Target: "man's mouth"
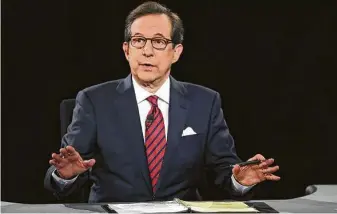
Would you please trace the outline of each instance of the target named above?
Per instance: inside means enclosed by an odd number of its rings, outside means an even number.
[[[149,63],[140,63],[141,66],[152,67],[153,67],[155,66]]]
[[[147,71],[153,71],[153,70],[155,66],[153,64],[149,63],[140,63],[140,68],[141,66],[142,70]]]

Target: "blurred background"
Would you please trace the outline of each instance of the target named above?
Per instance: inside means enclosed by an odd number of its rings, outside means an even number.
[[[255,199],[282,199],[302,196],[306,187],[311,184],[337,184],[336,165],[337,139],[336,135],[337,61],[336,44],[337,32],[336,1],[290,1],[286,3],[282,1],[168,1],[159,1],[180,15],[185,27],[184,52],[179,62],[172,67],[172,74],[176,79],[200,84],[218,91],[221,95],[225,117],[235,141],[239,156],[245,160],[257,153],[274,158],[280,167],[281,182],[263,182]],[[32,1],[7,0],[2,2],[2,30],[1,113],[1,200],[28,203],[56,203],[56,198],[42,186],[51,153],[58,151],[60,144],[60,130],[59,107],[63,99],[74,98],[79,90],[89,86],[114,79],[123,78],[129,74],[129,68],[122,51],[124,20],[128,13],[144,1],[86,1],[82,0]]]

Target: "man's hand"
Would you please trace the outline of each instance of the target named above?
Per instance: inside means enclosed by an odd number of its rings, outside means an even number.
[[[52,153],[52,159],[48,161],[50,164],[55,166],[60,177],[64,179],[68,179],[78,175],[84,172],[90,168],[95,164],[95,159],[86,160],[84,161],[76,150],[71,146],[66,146],[68,147],[62,148],[60,150],[60,154]]]
[[[279,166],[277,166],[269,167],[274,163],[274,159],[268,159],[266,160],[262,155],[258,154],[253,157],[248,160],[248,161],[259,160],[262,162],[258,165],[249,165],[240,167],[239,165],[235,165],[232,170],[235,179],[242,185],[247,186],[251,186],[267,180],[277,181],[280,180],[280,177],[273,174],[274,173],[279,170]]]

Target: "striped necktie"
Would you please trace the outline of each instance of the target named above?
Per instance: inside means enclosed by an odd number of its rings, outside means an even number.
[[[157,184],[161,169],[165,152],[166,147],[166,143],[164,119],[162,114],[158,106],[158,96],[151,96],[146,99],[151,103],[151,108],[147,116],[146,123],[145,144],[148,164],[149,170],[152,186],[153,193],[155,193]]]

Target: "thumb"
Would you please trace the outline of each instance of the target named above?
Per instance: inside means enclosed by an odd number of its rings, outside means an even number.
[[[87,168],[91,168],[95,163],[96,162],[95,159],[91,159],[83,161],[83,165]]]
[[[232,170],[232,173],[235,175],[239,174],[240,170],[240,166],[239,165],[235,165]]]

